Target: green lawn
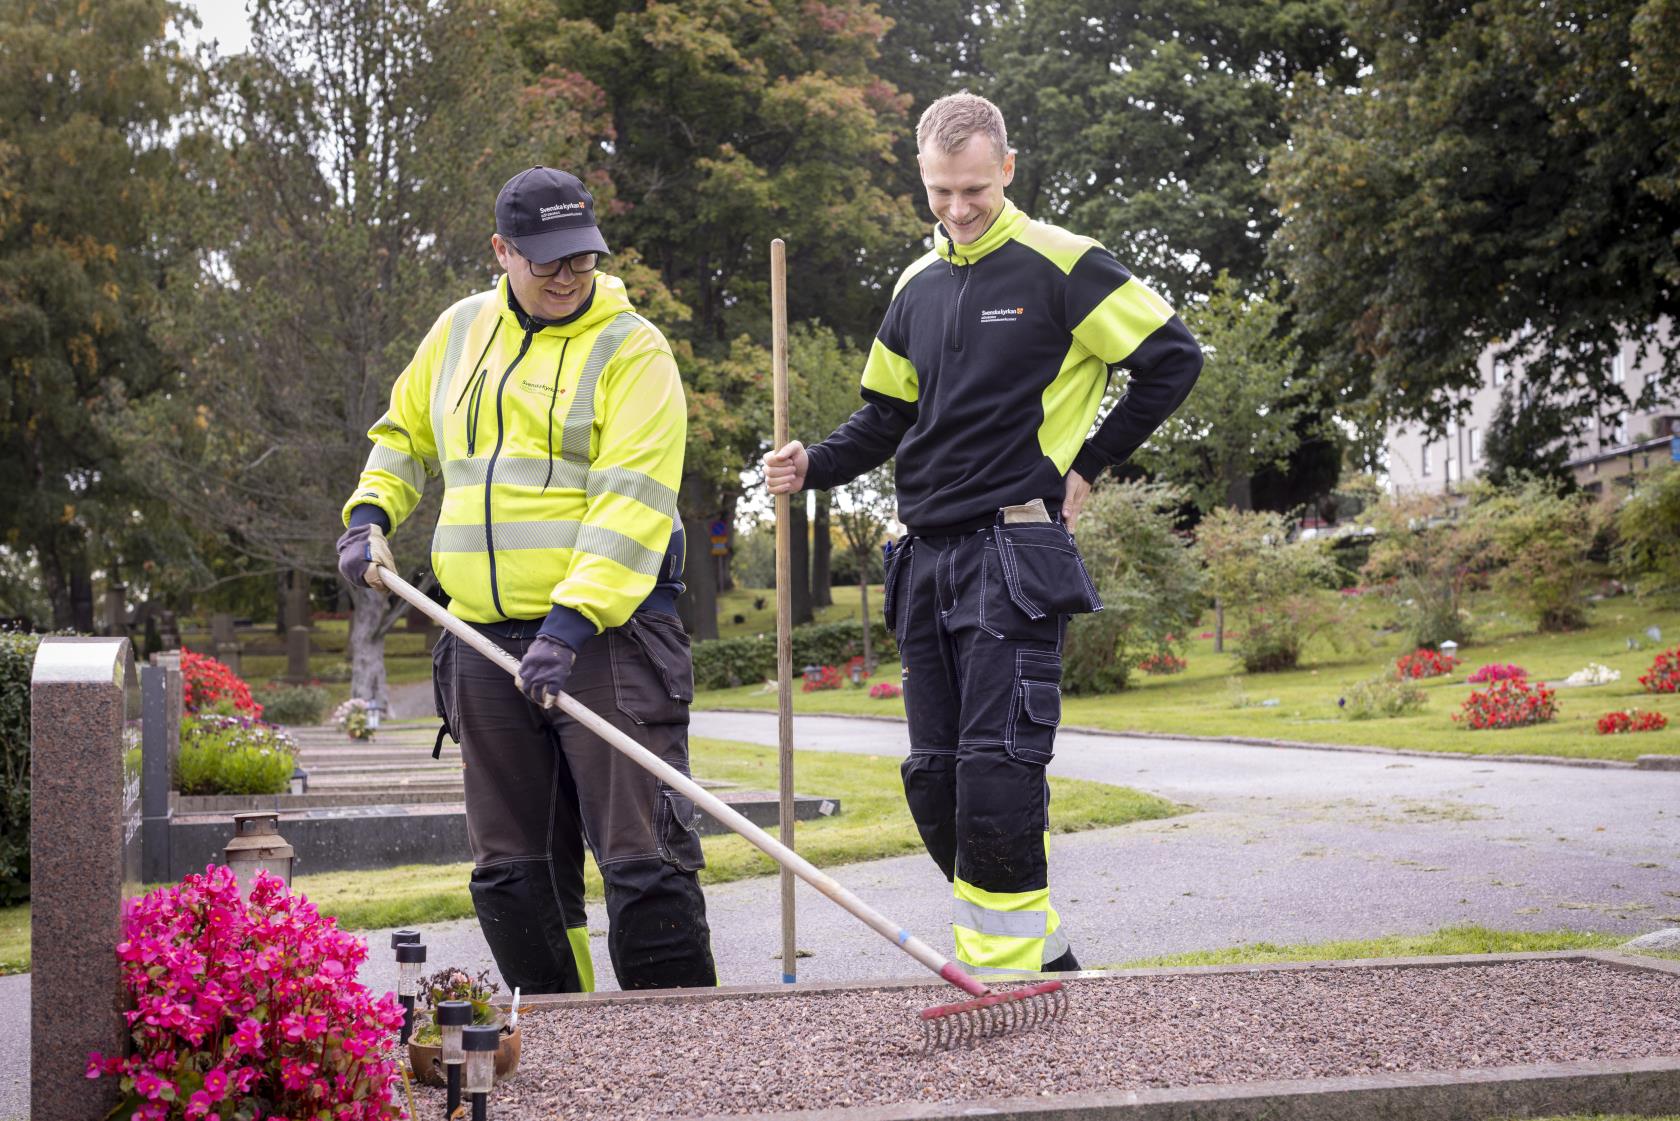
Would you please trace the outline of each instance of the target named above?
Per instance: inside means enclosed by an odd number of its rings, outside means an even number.
[[[1535,952],[1583,949],[1613,949],[1625,942],[1627,936],[1569,931],[1531,932],[1496,930],[1474,925],[1450,926],[1422,936],[1389,936],[1369,939],[1286,945],[1261,942],[1206,951],[1197,951],[1133,960],[1110,968],[1174,967],[1344,960],[1372,958]]]
[[[1246,737],[1482,754],[1524,753],[1629,760],[1641,754],[1680,754],[1680,695],[1644,694],[1638,682],[1657,651],[1680,641],[1680,610],[1671,604],[1650,605],[1625,597],[1590,604],[1588,628],[1565,635],[1540,635],[1489,595],[1472,602],[1477,638],[1460,650],[1460,669],[1448,677],[1421,682],[1429,700],[1421,712],[1400,718],[1353,721],[1340,718],[1336,700],[1349,684],[1384,673],[1406,649],[1400,634],[1378,631],[1390,611],[1380,602],[1359,603],[1354,612],[1370,633],[1341,651],[1316,643],[1298,670],[1248,676],[1232,653],[1214,654],[1210,632],[1200,630],[1185,643],[1189,669],[1172,677],[1134,676],[1135,686],[1115,695],[1065,697],[1063,723],[1115,731]],[[1622,679],[1612,685],[1558,690],[1559,718],[1552,723],[1516,729],[1466,732],[1450,719],[1471,690],[1464,678],[1488,662],[1516,662],[1538,679],[1556,683],[1592,661],[1621,671]],[[902,715],[902,701],[870,700],[866,690],[851,689],[794,695],[796,712]],[[1600,737],[1594,725],[1602,713],[1633,707],[1664,712],[1673,723],[1663,732]],[[774,709],[777,696],[758,685],[700,693],[696,706]],[[898,667],[886,664],[874,680],[897,681]],[[1642,632],[1659,625],[1667,641],[1654,645]],[[1636,637],[1644,648],[1629,651],[1628,637]]]
[[[750,636],[760,634],[774,636],[776,629],[774,589],[737,589],[719,594],[718,609],[719,636],[725,638]],[[831,588],[832,606],[814,608],[814,622],[818,624],[860,619],[860,593],[857,586],[836,586]],[[871,585],[869,592],[871,617],[879,617],[882,585]],[[734,622],[737,615],[741,616],[742,622]]]
[[[795,753],[796,789],[840,800],[843,812],[831,818],[796,823],[796,849],[816,866],[826,867],[918,852],[923,848],[902,797],[897,760],[816,752]],[[469,863],[446,865],[419,865],[373,871],[327,873],[298,877],[295,885],[326,913],[337,915],[346,928],[363,929],[434,922],[473,915],[468,888]],[[1081,780],[1051,778],[1056,832],[1071,832],[1169,817],[1186,808],[1134,789]],[[699,739],[692,742],[692,770],[708,778],[740,783],[749,788],[774,791],[778,786],[776,751],[770,748]],[[708,863],[701,881],[710,885],[773,873],[777,866],[741,837],[709,836],[703,841]],[[27,970],[29,950],[28,905],[0,910],[0,972]],[[601,880],[591,860],[587,870],[586,890],[590,899],[601,899]]]

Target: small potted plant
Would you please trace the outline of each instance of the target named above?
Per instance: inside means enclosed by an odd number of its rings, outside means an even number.
[[[493,1002],[500,988],[487,969],[474,976],[457,967],[445,967],[433,975],[421,979],[418,986],[415,1028],[408,1045],[410,1065],[416,1079],[425,1084],[443,1086],[445,1081],[441,1060],[442,1042],[441,1031],[434,1019],[439,1002],[449,1000],[465,1000],[473,1006],[473,1024],[499,1027],[503,1033],[495,1057],[495,1079],[500,1082],[517,1071],[521,1047],[519,1028],[507,1026],[505,1012]]]

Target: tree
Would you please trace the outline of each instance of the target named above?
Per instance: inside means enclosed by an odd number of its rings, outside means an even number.
[[[1297,427],[1304,406],[1291,396],[1293,375],[1300,365],[1299,352],[1284,332],[1275,283],[1264,296],[1245,296],[1229,273],[1220,273],[1208,298],[1184,309],[1186,321],[1202,346],[1205,361],[1201,376],[1187,401],[1164,423],[1134,457],[1139,465],[1165,480],[1182,486],[1189,501],[1204,512],[1225,504],[1247,509],[1251,504],[1249,480],[1262,467],[1282,468],[1301,440]]]
[[[1615,515],[1617,541],[1616,558],[1624,578],[1630,581],[1642,597],[1680,588],[1680,466],[1665,465],[1640,478],[1641,485],[1625,501]]]
[[[1525,475],[1545,478],[1572,490],[1576,482],[1567,464],[1577,418],[1573,412],[1548,396],[1534,397],[1526,381],[1520,385],[1514,380],[1505,385],[1484,437],[1484,480],[1497,487],[1506,487]]]
[[[893,521],[896,508],[896,493],[893,467],[890,462],[835,490],[835,515],[843,537],[860,573],[859,585],[863,652],[866,672],[873,673],[876,664],[872,647],[872,622],[868,595],[870,562],[879,550]]]
[[[492,199],[511,171],[537,161],[578,164],[606,129],[597,93],[575,83],[523,85],[523,75],[495,30],[495,12],[471,1],[444,8],[426,0],[256,0],[250,53],[223,60],[215,72],[216,103],[201,132],[182,144],[197,176],[192,236],[205,249],[174,277],[172,314],[161,332],[185,364],[168,401],[134,413],[124,430],[129,446],[155,463],[154,482],[196,523],[222,533],[234,548],[273,565],[331,578],[341,509],[368,454],[367,429],[386,409],[390,386],[437,315],[458,298],[491,282]],[[352,695],[384,699],[383,636],[408,608],[369,588],[351,589]],[[411,572],[423,569],[433,505],[426,505],[392,536],[399,562]],[[633,287],[650,279],[630,259],[623,271]],[[537,147],[514,147],[502,137],[542,136]]]
[[[1366,402],[1387,417],[1417,420],[1441,431],[1480,376],[1476,360],[1489,349],[1525,365],[1537,399],[1560,399],[1607,416],[1625,406],[1624,394],[1610,376],[1612,354],[1623,340],[1635,340],[1640,356],[1659,355],[1666,374],[1647,384],[1641,405],[1671,391],[1680,335],[1658,329],[1680,311],[1680,144],[1680,54],[1672,45],[1676,18],[1670,0],[1609,0],[1540,6],[1521,0],[1452,5],[1402,0],[1355,9],[1351,39],[1372,63],[1360,82],[1300,88],[1291,109],[1293,142],[1273,160],[1270,189],[1286,217],[1275,250],[1296,290],[1293,300],[1325,381],[1347,402]]]
[[[1489,562],[1494,568],[1490,585],[1514,606],[1533,618],[1541,632],[1571,631],[1585,626],[1587,595],[1601,566],[1591,559],[1595,539],[1607,520],[1603,506],[1575,488],[1564,489],[1551,480],[1528,477],[1503,488],[1484,487],[1475,497],[1469,517],[1483,525],[1490,545]]]
[[[115,398],[140,399],[157,392],[169,367],[147,330],[159,313],[159,275],[179,248],[159,228],[175,200],[176,168],[167,144],[170,125],[196,91],[197,69],[168,33],[188,17],[168,0],[113,0],[93,6],[4,0],[0,4],[0,279],[0,353],[5,357],[0,392],[0,481],[8,498],[0,520],[5,549],[34,555],[56,626],[92,631],[95,567],[144,562],[179,542],[161,539],[168,527],[147,528],[133,468],[96,423],[102,402]]]
[[[1342,605],[1329,606],[1313,595],[1314,590],[1334,582],[1336,567],[1322,539],[1290,540],[1288,522],[1280,513],[1218,509],[1198,523],[1195,549],[1206,571],[1208,590],[1237,617],[1241,632],[1237,650],[1248,672],[1276,671],[1296,666],[1308,642],[1320,635],[1339,648],[1344,641]]]
[[[904,124],[904,100],[869,70],[886,24],[873,6],[857,0],[812,4],[797,0],[712,0],[684,5],[531,0],[511,13],[509,35],[520,44],[530,73],[554,80],[583,81],[602,91],[613,132],[598,161],[619,187],[615,237],[637,248],[694,316],[677,334],[691,349],[680,358],[691,401],[690,449],[680,501],[687,525],[725,509],[742,471],[759,453],[769,420],[769,243],[778,235],[788,243],[789,321],[816,319],[852,335],[874,330],[889,293],[882,288],[910,255],[910,240],[920,232],[908,199],[892,190],[893,139]],[[709,568],[691,563],[686,622],[698,636],[715,636],[715,605],[708,597]],[[705,538],[690,532],[691,551]]]
[[[1368,582],[1385,584],[1406,625],[1412,645],[1433,648],[1446,641],[1463,642],[1469,638],[1472,626],[1463,606],[1471,586],[1488,568],[1491,553],[1486,522],[1461,516],[1449,495],[1401,495],[1366,509],[1364,515],[1377,532],[1363,572]]]
[[[1028,212],[1100,239],[1126,264],[1179,303],[1211,288],[1214,277],[1228,271],[1242,290],[1254,290],[1268,275],[1267,245],[1280,217],[1261,191],[1272,154],[1289,139],[1288,102],[1296,83],[1346,83],[1359,63],[1346,49],[1343,5],[1335,0],[1286,0],[1265,4],[1145,5],[1132,0],[1099,8],[1072,0],[1037,0],[979,12],[977,23],[990,29],[970,65],[985,64],[981,89],[1003,109],[1022,157],[1011,197]]]

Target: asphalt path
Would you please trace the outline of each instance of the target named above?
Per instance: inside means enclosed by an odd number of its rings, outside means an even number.
[[[1283,943],[1425,932],[1466,921],[1507,929],[1600,931],[1629,936],[1680,923],[1680,773],[1509,762],[1473,756],[1428,757],[1167,740],[1063,730],[1051,773],[1137,787],[1192,807],[1178,818],[1054,837],[1051,870],[1053,897],[1083,965],[1096,967],[1153,955],[1263,941]],[[838,980],[915,976],[921,967],[812,890],[800,884],[797,899],[800,980]],[[749,984],[780,980],[778,880],[765,878],[707,889],[713,944],[723,984]],[[849,888],[932,943],[948,950],[949,887],[924,855],[847,866],[835,872]],[[794,722],[797,748],[900,758],[909,750],[902,722],[804,715]],[[0,980],[0,1120],[26,1116],[28,980],[27,976]],[[426,927],[431,964],[492,965],[472,919]],[[775,714],[695,712],[695,736],[762,744],[776,743]],[[363,979],[379,992],[395,985],[384,932],[372,932]],[[590,921],[599,988],[613,988],[602,907],[594,906]]]

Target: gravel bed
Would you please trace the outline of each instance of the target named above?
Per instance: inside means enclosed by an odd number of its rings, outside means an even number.
[[[1239,973],[1080,980],[1069,983],[1071,1009],[1059,1023],[962,1051],[922,1056],[916,1014],[923,1007],[950,999],[949,988],[871,990],[547,1009],[522,1015],[523,1057],[520,1072],[492,1094],[492,1117],[560,1117],[568,1121],[705,1116],[913,1102],[956,1102],[1206,1084],[1680,1055],[1680,977],[1618,970],[1597,963],[1543,961],[1479,966]],[[421,1116],[442,1114],[442,1092],[428,1090]]]

